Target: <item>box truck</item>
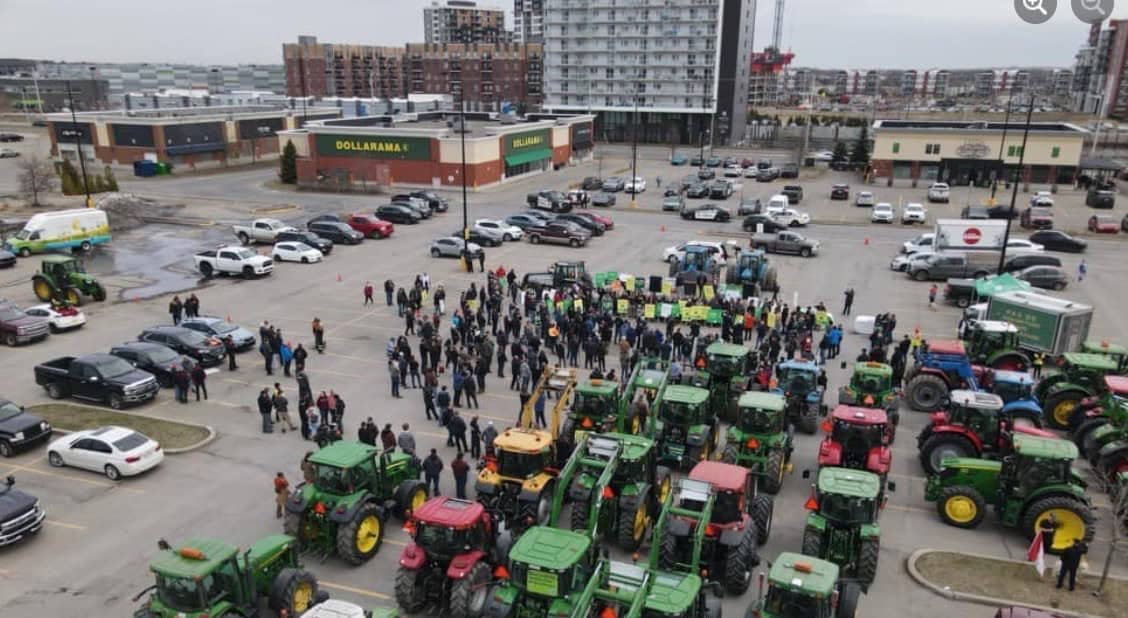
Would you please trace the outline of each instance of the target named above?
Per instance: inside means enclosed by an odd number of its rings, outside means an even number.
[[[107,214],[101,210],[84,208],[33,214],[21,231],[6,241],[9,252],[25,257],[31,254],[67,249],[89,251],[93,246],[110,242],[111,238]]]
[[[946,249],[969,250],[979,250],[986,249],[997,250],[1003,248],[1007,220],[989,220],[937,219],[935,227],[934,250]]]
[[[1066,353],[1080,350],[1083,343],[1088,337],[1094,308],[1088,305],[1032,292],[1011,291],[992,295],[988,302],[986,319],[1010,322],[1018,329],[1019,343],[1022,348],[1032,351],[1037,351],[1056,356]]]

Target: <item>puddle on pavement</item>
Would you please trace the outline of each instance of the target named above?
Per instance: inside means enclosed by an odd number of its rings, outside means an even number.
[[[223,229],[151,224],[132,230],[114,234],[114,239],[108,247],[98,249],[84,260],[88,271],[107,278],[110,287],[122,287],[118,297],[123,300],[138,299],[200,287],[201,277],[194,267],[192,256],[210,246],[217,246],[225,241]]]

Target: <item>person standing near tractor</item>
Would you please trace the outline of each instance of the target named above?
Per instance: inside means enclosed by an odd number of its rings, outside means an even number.
[[[429,455],[423,462],[422,466],[425,478],[425,485],[431,491],[434,496],[440,496],[439,483],[439,475],[443,469],[444,465],[441,459],[437,454],[437,450],[432,448]]]
[[[466,492],[466,487],[470,465],[464,460],[464,455],[462,451],[458,451],[455,458],[452,462],[451,466],[456,488],[456,498],[463,500],[467,499]]]
[[[273,485],[275,497],[276,511],[276,518],[282,518],[284,507],[288,498],[289,483],[285,476],[282,472],[278,472],[273,481]]]

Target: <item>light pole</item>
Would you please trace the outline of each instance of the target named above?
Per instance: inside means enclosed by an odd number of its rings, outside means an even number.
[[[82,176],[84,192],[86,196],[86,208],[93,208],[93,203],[90,194],[89,185],[87,177],[84,154],[81,143],[81,132],[78,127],[73,96],[71,88],[70,80],[66,80],[66,88],[72,119],[72,127],[70,131],[74,138],[78,154]],[[62,135],[67,136],[67,132],[65,130]]]
[[[1012,219],[1015,213],[1015,208],[1019,183],[1017,176],[1012,188],[1012,194],[1008,216],[1005,229],[1002,249],[1001,249],[997,273],[1002,274],[1003,272],[1007,246]],[[1031,120],[1034,107],[1034,96],[1031,92],[1023,134],[1022,144],[1019,151],[1018,172],[1021,175],[1023,168],[1025,149],[1029,133]]]
[[[1004,152],[1011,109],[1011,105],[1013,101],[1013,86],[1012,84],[1011,94],[1008,98],[1005,117],[998,158],[1000,171],[1005,180],[1006,173],[1005,168]],[[991,201],[993,206],[996,194],[998,179],[997,177],[992,184],[991,197]]]
[[[465,124],[465,107],[463,91],[460,84],[459,91],[460,139],[461,145],[461,168],[462,198],[463,240],[463,260],[467,272],[472,272],[472,264],[468,246],[469,242],[467,182],[467,168],[466,163],[465,140],[466,129]]]
[[[639,188],[637,181],[637,165],[638,125],[638,103],[639,99],[638,94],[639,88],[639,84],[635,83],[634,106],[634,110],[632,128],[632,176],[630,185],[632,190],[630,208],[637,208],[637,196]]]

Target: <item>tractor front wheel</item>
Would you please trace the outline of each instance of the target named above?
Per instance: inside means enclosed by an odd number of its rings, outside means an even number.
[[[644,497],[635,502],[634,507],[625,505],[620,501],[618,528],[618,545],[625,550],[634,552],[641,545],[646,533],[650,520],[648,509],[648,498]]]
[[[450,613],[452,618],[476,618],[481,615],[489,595],[489,584],[492,576],[490,568],[485,562],[479,561],[474,565],[466,576],[452,583],[449,605]]]
[[[395,493],[395,500],[398,516],[405,521],[426,502],[428,495],[427,487],[423,482],[416,479],[409,479],[401,483],[398,487]]]
[[[911,408],[918,411],[932,412],[940,407],[949,389],[947,384],[940,377],[929,374],[919,374],[910,380],[906,389],[906,395]]]
[[[1056,519],[1057,525],[1051,546],[1043,548],[1045,552],[1057,554],[1070,546],[1075,539],[1080,539],[1087,543],[1091,542],[1095,533],[1093,515],[1090,508],[1076,499],[1065,495],[1054,495],[1039,500],[1028,506],[1022,518],[1022,528],[1028,539],[1032,537],[1040,531],[1042,522],[1052,516]]]
[[[802,554],[818,558],[822,558],[821,552],[822,546],[822,535],[816,528],[806,527],[804,531],[802,542]]]
[[[759,478],[759,489],[770,494],[777,494],[780,490],[782,486],[785,466],[784,459],[784,452],[780,449],[770,451],[762,473]]]
[[[735,595],[740,595],[747,591],[750,583],[755,555],[755,540],[752,531],[747,531],[739,544],[730,548],[725,557],[725,571],[723,581],[724,587],[726,591]]]
[[[1108,419],[1104,417],[1098,417],[1094,418],[1089,418],[1081,422],[1074,430],[1071,435],[1071,439],[1077,446],[1082,456],[1088,461],[1092,462],[1096,459],[1100,446],[1095,440],[1093,432],[1100,427],[1108,423]]]
[[[348,563],[354,565],[362,564],[374,556],[381,546],[384,534],[384,523],[379,508],[373,504],[367,504],[360,507],[355,514],[352,520],[338,527],[336,539],[336,548],[339,555]]]
[[[943,489],[937,504],[937,510],[940,517],[945,523],[957,527],[968,529],[974,529],[980,524],[986,513],[986,503],[983,497],[973,488],[969,486],[951,486]]]
[[[572,509],[570,519],[570,529],[574,531],[586,531],[588,526],[590,507],[590,501],[586,499],[572,501]]]
[[[406,613],[411,614],[417,613],[423,610],[427,601],[427,596],[424,584],[425,580],[420,570],[401,567],[397,571],[394,586],[394,595],[397,603]]]
[[[105,289],[100,283],[96,283],[92,286],[90,294],[93,300],[97,302],[101,302],[106,300],[107,294]]]
[[[756,541],[760,546],[766,544],[770,534],[772,526],[774,509],[774,499],[769,495],[756,495],[751,502],[751,517],[756,525]]]
[[[1048,397],[1043,408],[1046,412],[1047,421],[1051,428],[1062,430],[1070,429],[1074,423],[1078,405],[1085,395],[1082,391],[1074,390],[1068,390]]]
[[[678,561],[678,548],[677,538],[667,527],[661,531],[659,551],[659,567],[664,570],[672,569]]]
[[[867,588],[873,583],[876,577],[879,556],[880,542],[878,538],[861,540],[860,554],[857,572],[857,577],[863,585]]]
[[[287,568],[278,573],[271,586],[269,598],[271,608],[280,613],[284,610],[288,616],[300,616],[311,607],[318,595],[318,584],[314,575],[302,569]]]
[[[938,474],[944,459],[958,457],[976,457],[978,453],[974,445],[968,440],[960,435],[942,433],[932,435],[921,447],[919,456],[922,467],[928,474]]]
[[[842,584],[840,591],[838,606],[834,618],[855,618],[857,615],[857,609],[862,592],[860,586],[854,582],[849,582]]]
[[[737,465],[739,452],[739,448],[737,444],[727,443],[722,452],[721,459],[722,463]]]
[[[813,435],[818,431],[819,423],[818,412],[817,409],[813,412],[809,410],[801,412],[798,425],[800,431],[808,435]]]
[[[283,523],[283,532],[288,535],[295,538],[299,548],[302,548],[310,536],[307,530],[303,529],[303,514],[299,512],[295,513],[286,511]]]

